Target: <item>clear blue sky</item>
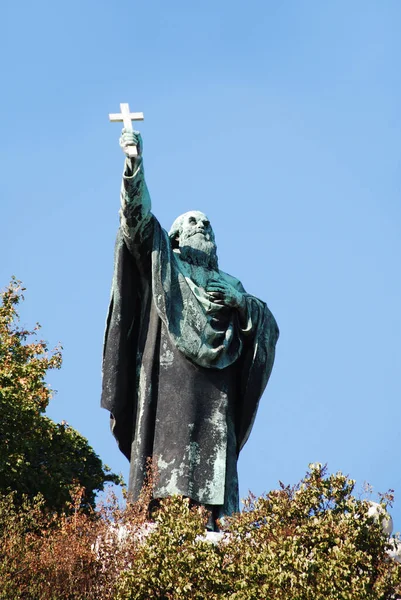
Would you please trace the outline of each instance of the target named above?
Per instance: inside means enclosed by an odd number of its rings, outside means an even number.
[[[180,213],[193,208],[207,212],[215,229],[221,268],[241,279],[246,289],[267,302],[282,329],[275,366],[249,441],[240,458],[241,497],[250,489],[257,494],[277,487],[278,480],[293,484],[303,476],[309,462],[327,462],[331,472],[341,470],[356,479],[358,490],[366,480],[379,492],[394,487],[398,501],[392,511],[397,530],[401,530],[401,294],[400,271],[401,245],[401,3],[397,1],[274,2],[270,0],[189,2],[181,0],[130,3],[25,1],[4,3],[0,36],[1,73],[0,286],[4,288],[13,273],[27,286],[22,323],[43,325],[42,335],[53,346],[60,340],[64,347],[64,367],[48,379],[58,392],[47,413],[57,421],[64,419],[86,436],[103,460],[115,470],[128,474],[128,465],[108,431],[108,414],[99,407],[102,338],[112,272],[114,239],[118,223],[119,190],[123,159],[118,143],[120,125],[108,123],[108,112],[117,112],[121,101],[146,114],[142,129],[147,178],[155,213],[166,229]]]

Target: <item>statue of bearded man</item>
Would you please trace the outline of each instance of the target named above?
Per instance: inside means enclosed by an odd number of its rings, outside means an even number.
[[[177,218],[167,235],[151,211],[150,198],[144,177],[141,139],[138,133],[124,129],[119,143],[126,155],[121,191],[120,227],[117,235],[113,283],[104,344],[102,406],[111,412],[111,428],[121,450],[130,461],[129,490],[135,500],[143,486],[148,456],[156,463],[158,474],[153,493],[155,499],[179,494],[207,507],[212,513],[212,521],[239,510],[237,464],[238,454],[249,436],[259,403],[272,369],[278,332],[276,321],[264,302],[247,293],[239,281],[219,269],[214,234],[208,218],[200,211],[191,211]],[[127,148],[133,145],[138,147],[138,157],[129,159]]]

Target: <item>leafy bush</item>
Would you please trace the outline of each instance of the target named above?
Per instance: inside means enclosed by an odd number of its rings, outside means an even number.
[[[388,600],[400,597],[401,566],[388,557],[389,542],[380,525],[368,516],[369,502],[355,498],[352,493],[354,483],[340,473],[328,476],[320,465],[314,465],[298,486],[282,488],[260,498],[248,498],[243,512],[225,520],[221,542],[214,544],[204,540],[207,512],[202,507],[191,507],[187,498],[171,497],[162,502],[152,525],[147,520],[147,510],[151,496],[151,484],[145,489],[139,502],[120,509],[115,498],[91,515],[81,510],[80,490],[76,491],[69,514],[50,516],[43,508],[43,499],[24,500],[18,510],[12,498],[0,499],[0,600],[142,600],[215,599],[256,600]]]
[[[292,487],[281,485],[280,489],[260,498],[250,497],[245,501],[245,511],[228,519],[222,530],[227,534],[217,546],[197,540],[204,532],[205,515],[195,508],[191,510],[186,499],[171,498],[164,502],[156,519],[158,526],[141,547],[131,568],[122,573],[117,589],[117,600],[228,598],[239,600],[263,599],[276,600],[387,600],[394,597],[401,582],[401,566],[388,558],[389,542],[380,525],[367,515],[371,504],[353,497],[354,482],[340,473],[328,476],[322,465],[313,465],[299,485]]]
[[[12,494],[0,497],[0,600],[45,600],[94,598],[90,587],[101,567],[91,548],[99,525],[79,508],[73,516],[50,514],[45,509],[44,499],[39,496],[33,500],[23,497],[21,502],[17,505]],[[79,492],[75,498],[80,505],[81,497]]]
[[[110,491],[108,501],[95,512],[84,511],[82,500],[85,491],[81,488],[74,489],[67,509],[60,514],[48,512],[44,499],[40,495],[33,499],[22,496],[19,503],[15,502],[14,494],[0,495],[0,600],[112,600],[115,596],[116,585],[121,573],[130,568],[143,538],[140,533],[144,530],[151,490],[151,484],[144,487],[140,500],[134,504],[129,504],[122,510],[115,495]],[[126,533],[126,540],[122,543],[119,533],[123,529]]]
[[[222,545],[216,547],[203,539],[207,517],[206,511],[202,507],[190,508],[188,498],[172,497],[163,501],[155,519],[156,525],[155,529],[137,549],[135,560],[130,568],[122,572],[116,587],[116,600],[146,599],[189,598],[198,600],[230,597],[231,577],[225,567],[226,548]]]

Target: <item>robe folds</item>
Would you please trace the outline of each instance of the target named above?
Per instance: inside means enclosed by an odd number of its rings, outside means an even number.
[[[238,311],[209,301],[205,291],[192,280],[190,268],[172,247],[170,239],[151,212],[141,164],[133,177],[123,177],[121,223],[116,240],[113,282],[104,342],[102,404],[111,414],[111,428],[121,450],[130,461],[129,491],[137,498],[144,482],[147,457],[154,457],[158,474],[153,494],[156,499],[180,493],[202,504],[220,507],[220,516],[231,514],[238,510],[237,458],[250,433],[260,398],[268,381],[273,364],[278,328],[274,318],[264,302],[246,293],[246,320],[240,321]],[[238,280],[220,271],[218,276],[242,292],[246,292]]]

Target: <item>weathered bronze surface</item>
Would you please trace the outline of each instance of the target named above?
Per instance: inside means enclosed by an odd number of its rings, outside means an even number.
[[[121,450],[131,462],[129,489],[136,499],[143,484],[147,457],[153,457],[158,467],[158,479],[154,492],[155,499],[179,493],[213,509],[214,517],[220,517],[238,510],[237,457],[250,433],[260,399],[271,373],[278,334],[276,321],[264,302],[245,292],[241,282],[219,269],[213,230],[207,217],[200,211],[188,212],[176,219],[169,233],[165,232],[151,211],[150,197],[145,183],[140,135],[124,128],[120,142],[124,151],[133,145],[138,145],[138,157],[132,158],[126,155],[121,191],[120,226],[116,240],[114,273],[104,346],[102,406],[110,410],[112,430]]]

